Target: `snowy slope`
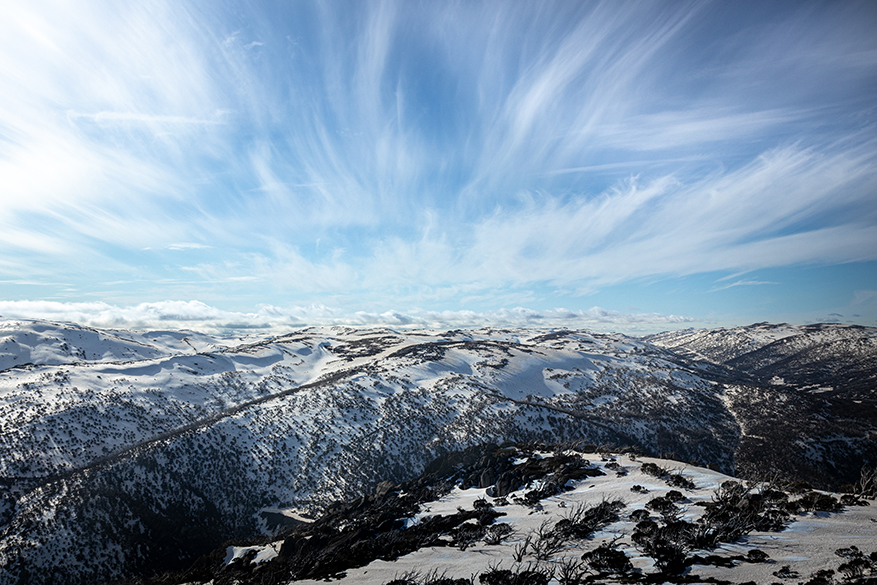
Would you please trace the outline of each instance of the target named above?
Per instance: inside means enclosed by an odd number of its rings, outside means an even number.
[[[274,531],[288,509],[314,515],[335,500],[356,497],[383,480],[399,482],[415,475],[438,454],[487,441],[583,441],[594,444],[633,445],[645,453],[707,464],[724,472],[767,468],[831,484],[856,475],[863,462],[877,463],[872,434],[877,427],[857,414],[826,417],[819,395],[799,399],[796,387],[733,383],[650,342],[619,335],[581,331],[481,330],[443,332],[308,328],[278,337],[219,338],[190,332],[103,331],[36,321],[0,322],[7,344],[1,355],[10,365],[0,375],[0,582],[13,583],[26,571],[39,583],[96,582],[183,566],[227,539]],[[769,436],[780,419],[784,435]]]
[[[760,324],[730,329],[687,330],[657,334],[644,338],[649,342],[689,358],[709,361],[726,366],[746,376],[750,376],[766,383],[782,384],[788,382],[819,387],[827,385],[848,395],[861,394],[866,397],[877,382],[877,329],[850,325],[822,324],[802,326]]]
[[[0,321],[0,370],[27,364],[56,365],[77,362],[98,361],[130,361],[153,358],[167,353],[158,346],[133,339],[126,339],[107,332],[102,332],[89,328],[34,321]]]
[[[439,466],[440,470],[451,471],[452,488],[423,491],[422,484],[440,485],[441,471],[398,486],[388,485],[374,495],[350,503],[278,540],[229,546],[201,560],[196,567],[162,583],[248,583],[317,585],[329,575],[340,584],[383,585],[402,578],[409,585],[456,579],[477,583],[512,582],[500,579],[499,571],[538,571],[556,585],[585,582],[608,583],[699,583],[711,578],[724,583],[772,583],[778,578],[808,579],[829,568],[837,573],[858,552],[877,575],[877,561],[867,557],[877,549],[877,510],[864,499],[821,492],[786,492],[780,484],[746,484],[718,472],[670,461],[622,454],[546,451],[494,446]],[[512,459],[513,469],[542,467],[542,471],[498,498],[495,486],[475,487],[463,478],[472,470],[502,465],[502,452]],[[561,487],[546,491],[553,478],[572,467],[588,470],[587,477],[569,480]],[[615,563],[616,572],[594,553],[607,545],[622,562]],[[712,540],[697,535],[716,534],[733,525],[740,531]],[[679,561],[675,567],[665,562],[667,550],[676,549]],[[323,539],[317,548],[307,546],[315,539]],[[746,524],[758,517],[766,524]],[[409,505],[416,492],[418,504]],[[657,478],[655,468],[666,474]]]
[[[363,567],[349,570],[337,584],[383,585],[402,575],[417,573],[423,576],[433,571],[451,578],[470,578],[498,567],[515,570],[536,562],[531,554],[520,563],[514,562],[515,548],[547,522],[552,525],[569,516],[576,506],[595,507],[606,501],[622,501],[625,505],[618,520],[597,531],[589,538],[570,542],[543,564],[558,571],[564,561],[581,561],[582,555],[618,538],[618,548],[628,556],[637,575],[656,574],[655,561],[631,540],[637,523],[630,515],[641,509],[655,519],[661,516],[645,507],[648,502],[675,489],[659,479],[642,472],[642,463],[648,462],[680,472],[695,483],[695,489],[681,490],[686,499],[680,506],[683,518],[692,521],[703,514],[702,504],[712,502],[715,491],[725,482],[735,479],[707,469],[681,465],[677,462],[647,458],[633,460],[621,455],[592,454],[584,455],[607,475],[574,482],[569,491],[543,500],[535,508],[514,502],[532,486],[525,486],[509,495],[510,504],[499,508],[505,515],[495,521],[513,527],[512,537],[496,546],[481,541],[463,550],[451,547],[425,548],[390,562],[378,560]],[[803,580],[820,570],[830,568],[836,570],[847,560],[834,554],[839,549],[856,545],[865,554],[877,551],[877,506],[849,506],[836,513],[802,512],[794,515],[786,528],[779,532],[751,532],[735,543],[726,543],[714,550],[691,549],[689,555],[745,556],[754,549],[767,553],[770,561],[758,563],[736,561],[731,568],[695,563],[687,569],[686,574],[738,583],[750,581],[761,584],[778,581],[775,573],[785,565]],[[458,508],[471,509],[477,499],[492,501],[485,489],[474,488],[457,490],[426,507],[429,511],[418,515],[418,519],[441,514],[453,514]],[[316,585],[322,581],[306,580],[292,581],[302,585]],[[605,469],[608,462],[615,462],[619,468]],[[630,491],[635,484],[644,490]],[[627,472],[624,476],[617,476],[617,470]],[[597,575],[592,569],[584,575]],[[556,576],[552,583],[561,583]]]

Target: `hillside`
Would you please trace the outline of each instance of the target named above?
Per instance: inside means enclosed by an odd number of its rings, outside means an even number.
[[[299,516],[324,512],[332,503],[369,493],[380,481],[401,482],[413,478],[439,455],[477,444],[508,441],[630,446],[643,453],[708,466],[725,474],[805,479],[815,487],[832,488],[855,481],[863,464],[877,466],[873,393],[836,387],[830,394],[789,378],[779,385],[758,370],[748,373],[734,360],[749,353],[730,351],[687,353],[662,338],[645,339],[583,331],[483,330],[442,332],[309,328],[278,337],[219,338],[188,332],[101,331],[56,323],[17,320],[0,325],[0,421],[0,523],[0,583],[92,583],[184,568],[226,540],[276,532]],[[834,328],[834,361],[874,364],[873,329]],[[785,326],[801,339],[827,333]]]
[[[505,444],[481,447],[446,455],[430,465],[422,476],[399,485],[382,484],[376,493],[331,507],[324,516],[293,529],[283,537],[231,544],[198,561],[190,570],[175,576],[168,575],[148,584],[317,584],[330,579],[341,584],[412,585],[643,583],[743,583],[806,582],[810,585],[874,582],[877,571],[877,512],[864,498],[805,490],[778,483],[746,483],[710,470],[631,454],[585,453],[572,449]]]

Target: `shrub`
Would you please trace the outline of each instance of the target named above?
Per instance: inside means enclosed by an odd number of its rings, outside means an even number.
[[[547,585],[553,576],[553,572],[549,569],[541,567],[529,567],[523,570],[514,571],[497,567],[490,567],[487,572],[480,574],[478,578],[481,585]]]
[[[643,509],[639,509],[632,512],[629,517],[631,521],[636,522],[640,522],[649,519],[650,515],[648,511]]]
[[[530,548],[532,541],[532,534],[528,534],[525,538],[524,541],[515,545],[514,550],[512,557],[515,562],[520,563],[522,562],[524,557],[527,553]]]
[[[676,487],[691,490],[695,489],[696,485],[689,479],[678,472],[672,474],[669,469],[650,462],[642,463],[641,470],[642,472],[663,480],[672,487]]]
[[[849,559],[862,557],[863,553],[854,545],[850,546],[851,547],[837,549],[834,554],[839,557]]]
[[[863,467],[860,473],[860,478],[853,487],[853,493],[862,497],[872,498],[877,498],[877,468],[871,469]]]
[[[477,511],[481,511],[491,509],[492,507],[491,503],[486,500],[487,499],[481,498],[477,498],[473,503],[473,509]]]
[[[683,547],[675,543],[667,541],[658,541],[652,544],[651,550],[646,553],[655,560],[655,565],[661,573],[668,575],[678,575],[684,572],[686,568],[686,555]]]
[[[677,507],[673,501],[664,496],[660,496],[654,498],[645,504],[646,508],[661,514],[669,514],[677,510]]]
[[[803,496],[798,500],[787,503],[787,507],[797,511],[798,509],[806,511],[815,511],[836,512],[841,509],[841,504],[837,499],[829,495],[813,491],[810,491]]]
[[[840,499],[840,503],[845,506],[868,506],[869,502],[852,494],[843,494]]]
[[[640,545],[653,537],[658,531],[660,527],[658,523],[651,519],[647,519],[639,522],[636,526],[632,535],[632,539],[636,545]]]
[[[548,585],[553,575],[553,571],[546,568],[535,568],[522,571],[518,573],[514,576],[514,581],[509,585]]]
[[[687,478],[680,473],[674,473],[669,476],[666,480],[667,484],[674,487],[678,487],[683,489],[692,490],[696,489],[696,484],[691,480]]]
[[[484,541],[486,545],[497,545],[509,538],[513,532],[512,527],[506,523],[500,523],[489,526],[486,530]]]
[[[566,516],[555,525],[555,530],[568,539],[582,539],[590,537],[595,531],[604,526],[619,519],[618,511],[626,505],[620,500],[605,500],[593,507],[582,504],[577,504],[567,512]]]
[[[549,521],[546,520],[535,530],[531,539],[529,548],[531,553],[537,560],[544,561],[549,560],[562,550],[570,538],[563,531],[552,529],[549,525]]]
[[[422,574],[416,571],[408,571],[388,582],[384,585],[472,585],[472,580],[461,578],[451,578],[447,577],[445,572],[440,573],[436,570],[426,574]]]
[[[706,510],[698,523],[700,527],[697,534],[697,542],[692,542],[696,547],[711,548],[721,542],[733,542],[752,530],[775,531],[782,529],[788,519],[788,513],[779,507],[782,500],[771,489],[764,489],[760,494],[753,491],[753,487],[747,487],[738,482],[728,481],[723,483],[713,496],[712,502],[706,505]],[[770,494],[770,498],[766,498],[765,494]]]
[[[791,579],[800,577],[799,573],[791,569],[790,565],[784,565],[778,571],[774,571],[772,574],[777,577],[784,579]]]
[[[557,568],[555,576],[560,585],[580,585],[584,580],[586,571],[583,563],[573,558],[568,558],[561,561]]]
[[[823,569],[811,574],[810,579],[803,585],[833,585],[834,581],[833,576],[835,571],[828,569]]]
[[[588,565],[590,569],[601,574],[627,574],[633,570],[633,566],[625,553],[617,548],[618,537],[609,542],[602,543],[598,548],[583,555],[582,558]]]
[[[470,546],[480,540],[486,533],[485,527],[477,523],[463,523],[452,532],[454,546],[460,547],[460,551],[464,551]]]
[[[506,585],[514,582],[514,576],[511,570],[507,569],[500,569],[497,567],[493,567],[486,572],[479,575],[479,582],[483,585]]]
[[[653,520],[645,520],[637,524],[632,537],[633,542],[647,555],[654,559],[656,567],[663,573],[669,575],[676,575],[685,571],[686,563],[685,544],[678,539],[680,531],[671,526],[668,530],[668,526],[663,527]]]
[[[856,557],[838,567],[838,571],[844,575],[845,579],[849,580],[858,579],[864,576],[865,570],[871,568],[871,563],[863,557]]]
[[[753,563],[762,563],[768,561],[770,557],[768,554],[758,549],[752,549],[747,552],[746,558],[746,562]]]
[[[665,498],[672,502],[678,502],[684,500],[685,496],[680,492],[676,490],[670,490],[665,496]]]
[[[661,478],[669,474],[669,470],[665,468],[661,467],[654,463],[650,462],[646,462],[641,465],[641,471],[646,474],[650,475],[657,478]]]

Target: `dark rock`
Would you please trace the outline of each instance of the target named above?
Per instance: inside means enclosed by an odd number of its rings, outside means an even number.
[[[487,494],[492,497],[503,497],[523,487],[521,479],[515,471],[508,471],[500,475],[491,491]]]
[[[383,497],[393,490],[398,488],[399,486],[390,481],[384,481],[379,483],[376,490],[376,497]]]
[[[483,488],[488,487],[496,483],[498,476],[497,472],[492,466],[483,470],[480,475],[478,483],[478,488]]]

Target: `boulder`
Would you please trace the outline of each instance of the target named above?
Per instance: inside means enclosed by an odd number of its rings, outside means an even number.
[[[492,467],[488,467],[482,471],[479,477],[478,482],[478,488],[484,488],[495,484],[499,476],[496,470]]]
[[[508,471],[500,475],[493,487],[488,490],[488,495],[492,497],[503,497],[519,489],[522,484],[521,480],[517,473],[513,471]]]

